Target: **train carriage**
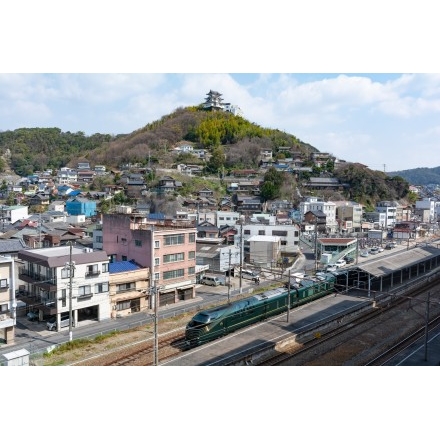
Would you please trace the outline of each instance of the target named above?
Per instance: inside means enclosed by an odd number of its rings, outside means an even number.
[[[185,338],[188,346],[196,346],[218,338],[242,328],[287,311],[288,305],[292,308],[316,299],[334,291],[335,277],[329,273],[321,276],[305,277],[300,280],[296,280],[294,284],[287,282],[285,287],[271,290],[257,294],[248,298],[210,309],[202,311],[196,314],[187,325]]]

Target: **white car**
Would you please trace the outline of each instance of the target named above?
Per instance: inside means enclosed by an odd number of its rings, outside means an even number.
[[[345,266],[347,264],[345,260],[344,259],[340,259],[336,261],[335,264],[338,268]]]
[[[328,264],[326,267],[326,271],[328,272],[332,272],[337,270],[338,268],[339,267],[335,264]]]

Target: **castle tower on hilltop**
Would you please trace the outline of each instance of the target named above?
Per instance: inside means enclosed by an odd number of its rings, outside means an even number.
[[[207,98],[205,98],[204,108],[213,111],[219,110],[223,110],[223,103],[222,105],[223,98],[220,97],[223,95],[216,91],[210,90],[207,94]]]
[[[204,109],[212,111],[224,111],[229,112],[237,116],[243,116],[243,112],[237,105],[233,105],[229,103],[223,103],[223,98],[220,97],[223,95],[216,91],[210,90],[205,99],[203,106]]]

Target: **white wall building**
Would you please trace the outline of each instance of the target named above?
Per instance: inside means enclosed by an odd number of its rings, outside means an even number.
[[[304,215],[309,211],[322,211],[326,216],[326,229],[331,233],[337,232],[338,226],[336,219],[336,206],[334,202],[326,202],[316,197],[309,197],[305,201],[300,202],[299,208],[301,215],[301,221],[304,221]]]
[[[16,307],[17,307],[15,295],[15,267],[13,258],[0,256],[0,339],[4,340],[8,344],[14,342],[15,335],[16,315]]]
[[[433,221],[436,217],[436,202],[433,200],[429,198],[424,198],[421,200],[417,200],[415,205],[415,209],[418,210],[429,210],[429,221]]]
[[[247,224],[242,226],[243,234],[243,239],[244,253],[248,255],[250,250],[249,241],[250,237],[255,236],[265,236],[280,237],[280,252],[287,254],[296,254],[299,250],[299,238],[300,228],[296,225],[275,225],[253,224]],[[235,244],[240,247],[240,234],[238,233],[235,237]]]
[[[381,201],[376,204],[376,212],[380,213],[385,214],[385,223],[384,227],[388,227],[387,228],[395,226],[396,220],[397,202],[389,201]]]
[[[81,321],[87,319],[94,319],[101,321],[110,318],[109,283],[109,260],[106,252],[102,251],[92,252],[88,249],[66,246],[30,250],[19,251],[18,257],[23,261],[24,265],[20,270],[19,278],[23,284],[20,299],[39,312],[40,320],[55,316],[59,325],[62,316],[67,316],[69,312],[70,294],[72,298],[73,326],[80,325]],[[72,252],[72,258],[70,258],[70,248]]]
[[[5,205],[0,205],[0,222],[5,225],[14,223],[18,221],[26,219],[30,217],[28,213],[28,206],[22,205],[13,205],[9,206]]]
[[[219,229],[225,226],[231,226],[236,225],[236,224],[240,219],[240,214],[239,212],[229,211],[217,211],[216,214],[216,222],[214,223]]]
[[[281,237],[277,236],[268,236],[254,235],[249,238],[248,241],[250,245],[249,256],[249,262],[261,267],[272,268],[277,263],[280,256],[281,244]]]

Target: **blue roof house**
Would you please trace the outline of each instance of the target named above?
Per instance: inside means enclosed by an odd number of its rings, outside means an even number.
[[[83,215],[87,218],[96,215],[96,211],[97,207],[96,201],[93,201],[83,197],[75,197],[66,201],[66,210],[69,215]]]

